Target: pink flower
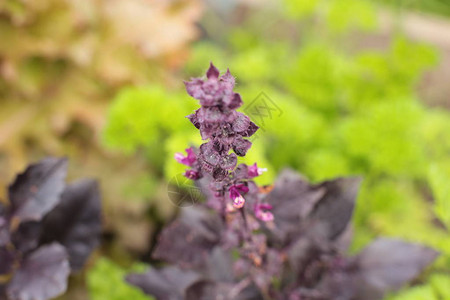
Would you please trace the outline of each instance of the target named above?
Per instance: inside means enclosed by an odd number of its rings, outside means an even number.
[[[272,213],[270,211],[272,208],[273,207],[269,204],[256,204],[254,209],[255,215],[257,218],[265,222],[273,221],[274,217]]]
[[[233,206],[237,209],[239,209],[243,207],[245,203],[245,199],[242,195],[243,193],[247,193],[249,191],[248,187],[243,184],[239,184],[237,185],[232,185],[229,189],[229,195],[231,200],[232,198],[233,202]]]
[[[181,153],[177,152],[174,157],[176,161],[183,164],[188,166],[192,166],[194,164],[196,160],[196,156],[191,147],[187,149],[185,149],[187,156],[185,156]]]
[[[193,170],[186,170],[186,173],[185,171],[184,176],[192,180],[196,180],[200,178],[200,174],[197,171]]]
[[[254,163],[254,164],[248,167],[248,176],[251,178],[259,176],[264,172],[267,171],[267,168],[259,168],[257,167],[257,163]]]

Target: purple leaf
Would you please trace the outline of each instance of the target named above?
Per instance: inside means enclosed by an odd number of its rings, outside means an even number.
[[[200,98],[204,96],[204,93],[202,89],[203,81],[203,80],[196,78],[189,82],[184,82],[185,84],[186,90],[189,95],[195,98]]]
[[[312,227],[310,230],[319,235],[332,240],[336,239],[347,227],[352,217],[357,195],[361,180],[360,178],[340,178],[335,180],[325,182],[319,185],[319,188],[323,188],[325,192],[324,196],[318,201],[309,217]]]
[[[7,293],[10,300],[44,300],[56,297],[65,292],[67,288],[67,279],[70,272],[70,267],[64,247],[56,243],[54,243],[39,248],[24,259],[20,267],[15,273],[8,285],[7,289]]]
[[[6,217],[6,213],[7,213],[6,209],[0,201],[0,247],[4,246],[10,242],[10,235],[8,227],[8,221]]]
[[[99,188],[96,181],[84,179],[71,184],[64,190],[60,204],[45,217],[43,221],[43,235],[41,239],[41,243],[47,243],[56,241],[65,246],[68,252],[70,261],[71,269],[76,271],[81,269],[94,248],[98,245],[101,232],[101,204]]]
[[[214,66],[212,62],[210,64],[209,70],[208,68],[207,74],[206,74],[208,79],[213,78],[218,78],[220,73],[218,69]]]
[[[219,164],[221,160],[219,153],[215,150],[212,142],[207,142],[209,143],[205,143],[200,146],[200,150],[203,160],[209,164],[215,166]]]
[[[237,158],[236,154],[232,153],[231,154],[223,156],[220,164],[222,168],[229,170],[231,170],[235,168],[237,163]]]
[[[311,186],[301,175],[290,169],[285,169],[280,174],[276,180],[273,190],[267,195],[266,200],[272,207],[271,213],[273,213],[276,226],[276,231],[274,237],[284,242],[284,243],[297,236],[302,230],[301,224],[311,212],[314,206],[321,198],[325,194],[325,189]]]
[[[239,156],[245,156],[247,152],[250,148],[252,144],[251,142],[247,140],[240,137],[237,137],[233,143],[233,151]]]
[[[145,293],[153,296],[158,300],[185,300],[185,294],[187,287],[188,287],[200,279],[200,275],[192,271],[186,271],[173,266],[158,269],[151,269],[145,273],[141,274],[134,273],[130,274],[125,278],[127,282],[141,289]]]
[[[41,223],[34,221],[27,221],[29,222],[24,222],[20,224],[17,230],[11,234],[12,243],[15,245],[16,249],[23,253],[27,253],[27,252],[35,249],[38,245],[42,228]]]
[[[239,108],[242,104],[243,102],[240,94],[238,93],[234,93],[229,104],[228,105],[228,109],[233,110]]]
[[[254,286],[247,286],[242,288],[231,283],[218,282],[214,282],[207,280],[200,280],[191,285],[186,291],[186,296],[185,300],[210,300],[214,299],[229,300],[255,300],[262,299],[260,294]]]
[[[196,112],[192,114],[187,116],[187,117],[191,122],[197,129],[200,129],[200,123],[197,116],[198,110]]]
[[[8,274],[12,271],[15,261],[16,258],[11,247],[0,247],[0,276]]]
[[[232,124],[232,129],[237,132],[242,132],[246,130],[247,130],[250,125],[250,118],[242,113],[238,112],[236,117]]]
[[[67,165],[67,159],[47,158],[35,164],[29,166],[24,173],[20,174],[9,188],[9,198],[11,203],[10,212],[13,216],[17,217],[22,221],[40,221],[42,217],[57,205],[60,199],[60,196],[65,186],[65,180]]]
[[[231,74],[231,73],[229,69],[227,69],[226,73],[220,77],[220,79],[226,90],[228,90],[232,91],[235,85],[235,79]]]
[[[186,291],[186,296],[185,300],[202,300],[219,299],[228,300],[243,299],[239,298],[233,297],[229,295],[232,289],[232,284],[218,284],[210,281],[202,280],[204,281],[199,281],[190,286]]]
[[[250,121],[250,123],[248,127],[245,131],[240,133],[243,137],[249,137],[253,135],[259,128],[256,124]]]
[[[0,299],[7,299],[6,288],[6,284],[4,284],[0,283]]]
[[[198,110],[198,118],[210,123],[217,123],[221,121],[223,117],[222,113],[219,109],[218,107],[203,107]]]
[[[213,279],[217,281],[221,281],[230,282],[234,279],[233,270],[233,262],[230,254],[220,247],[215,247],[210,253],[207,263],[207,270],[208,278]]]
[[[295,241],[289,249],[288,253],[288,257],[290,266],[295,274],[299,274],[301,272],[305,271],[307,264],[311,262],[315,258],[316,258],[318,253],[320,253],[320,249],[313,240],[307,237],[301,237]]]
[[[184,267],[198,266],[205,264],[207,256],[213,247],[220,242],[221,221],[217,215],[213,215],[209,211],[200,209],[198,206],[193,208],[184,208],[180,217],[162,231],[153,255],[154,258],[164,260],[171,263],[176,263]]]
[[[356,283],[357,290],[355,299],[360,300],[370,300],[381,299],[386,292],[396,290],[400,288],[409,281],[415,278],[430,264],[437,258],[439,252],[427,247],[398,240],[385,238],[381,238],[376,240],[366,248],[357,257],[357,262],[359,270],[356,275]]]

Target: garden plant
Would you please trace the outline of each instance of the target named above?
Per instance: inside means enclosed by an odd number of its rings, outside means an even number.
[[[369,1],[335,0],[303,1],[285,0],[288,9],[253,12],[235,26],[226,26],[227,30],[208,31],[208,36],[195,44],[184,74],[198,74],[211,59],[223,71],[228,65],[238,75],[239,83],[236,87],[247,101],[239,110],[247,113],[261,129],[250,138],[255,146],[240,161],[250,165],[256,161],[269,170],[253,180],[261,185],[273,182],[277,173],[287,166],[300,172],[313,183],[337,177],[358,174],[364,177],[352,221],[354,237],[350,247],[350,253],[358,253],[378,236],[401,238],[410,242],[424,244],[438,250],[442,254],[433,266],[413,288],[393,295],[388,299],[449,299],[450,234],[450,201],[447,183],[450,178],[450,115],[445,108],[429,105],[421,92],[423,79],[439,60],[439,53],[433,47],[407,38],[399,27],[389,38],[378,32],[376,7]],[[121,91],[111,106],[103,140],[110,148],[133,154],[146,159],[150,176],[166,183],[183,171],[183,166],[173,161],[173,153],[184,149],[188,145],[201,145],[201,140],[181,117],[194,108],[192,101],[186,101],[180,86],[176,84],[168,88],[152,85],[128,88]],[[170,219],[167,207],[174,206],[154,189],[147,188],[141,197],[148,206]],[[248,108],[263,91],[282,113],[269,115],[267,109],[260,112],[269,116],[264,118]],[[361,36],[373,36],[378,45],[365,45]],[[158,111],[152,118],[148,116],[148,110]],[[209,24],[204,24],[205,28],[223,28]],[[207,21],[221,22],[216,18]]]
[[[171,264],[160,268],[152,268],[144,273],[133,273],[127,276],[127,281],[158,299],[243,299],[362,300],[381,299],[387,292],[396,290],[419,275],[439,254],[433,249],[395,239],[378,238],[355,256],[346,256],[346,250],[351,239],[350,223],[361,179],[353,177],[337,179],[310,185],[300,174],[288,169],[282,171],[272,187],[260,187],[252,180],[266,170],[256,165],[237,164],[237,157],[246,155],[252,144],[248,139],[259,129],[244,113],[236,111],[243,103],[240,95],[234,92],[235,79],[228,71],[222,76],[212,63],[204,78],[195,78],[185,83],[188,94],[200,102],[201,107],[187,118],[199,130],[204,143],[198,148],[186,148],[186,155],[175,153],[175,160],[189,167],[183,175],[196,181],[206,200],[191,207],[183,209],[180,216],[162,231],[152,257]]]

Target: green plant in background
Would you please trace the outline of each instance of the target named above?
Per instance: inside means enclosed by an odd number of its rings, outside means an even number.
[[[443,275],[434,275],[430,277],[428,284],[424,285],[420,285],[403,291],[394,296],[388,297],[387,300],[425,300],[446,299],[450,299],[450,277]]]
[[[90,293],[90,299],[95,300],[121,300],[125,299],[142,300],[151,300],[153,298],[144,294],[141,290],[125,283],[124,278],[127,273],[131,271],[143,271],[146,267],[143,265],[136,265],[131,268],[122,268],[106,258],[100,258],[90,271],[87,277],[87,282]]]
[[[390,8],[396,9],[397,11],[410,10],[421,12],[425,12],[429,13],[438,14],[444,16],[450,16],[450,4],[445,0],[425,0],[427,1],[421,0],[383,0],[379,1],[386,5]]]
[[[281,115],[261,109],[264,116],[248,114],[263,129],[255,141],[264,152],[252,154],[266,159],[265,167],[275,172],[286,166],[294,167],[315,182],[342,175],[361,174],[365,178],[355,217],[355,238],[352,251],[360,249],[378,234],[393,236],[427,244],[440,250],[443,256],[435,265],[435,270],[424,284],[393,296],[399,299],[447,299],[450,265],[450,196],[448,188],[450,177],[450,113],[440,108],[429,108],[419,98],[416,87],[423,73],[437,63],[438,57],[435,50],[428,46],[412,42],[398,34],[378,50],[369,49],[351,36],[355,32],[370,32],[375,29],[376,9],[371,1],[335,0],[300,1],[286,0],[287,11],[274,9],[249,16],[243,23],[231,29],[225,36],[216,37],[196,43],[184,72],[190,76],[200,74],[211,60],[221,69],[228,65],[237,76],[237,91],[241,93],[244,100],[243,111],[263,92],[281,109]],[[178,123],[179,116],[192,113],[191,102],[178,95],[182,87],[175,89],[149,87],[146,91],[132,88],[117,97],[111,108],[104,137],[108,145],[131,153],[142,147],[153,167],[167,178],[182,172],[173,164],[172,154],[183,150],[183,146],[194,138],[188,133],[189,125]],[[267,16],[280,20],[264,26],[257,22]],[[259,183],[268,183],[271,172],[265,178],[261,177]]]

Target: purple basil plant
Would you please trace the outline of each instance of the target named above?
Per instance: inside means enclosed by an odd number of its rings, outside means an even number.
[[[183,175],[195,181],[206,197],[206,201],[182,210],[178,218],[162,231],[153,254],[154,258],[169,263],[161,268],[152,268],[144,274],[129,274],[126,279],[130,283],[140,288],[146,293],[162,300],[267,299],[294,300],[369,300],[382,299],[386,292],[397,290],[416,277],[437,257],[438,253],[430,248],[394,239],[379,238],[357,255],[349,256],[345,254],[351,240],[350,224],[360,183],[360,178],[343,178],[312,185],[294,171],[287,169],[281,172],[272,187],[258,187],[253,178],[262,174],[265,170],[254,165],[237,164],[237,156],[244,156],[252,145],[248,139],[259,129],[246,115],[236,111],[242,104],[241,96],[233,91],[235,80],[229,71],[220,76],[219,70],[211,64],[205,78],[197,78],[185,83],[188,94],[200,102],[201,107],[187,118],[200,132],[204,142],[199,148],[188,148],[185,155],[177,153],[174,159],[189,167]]]
[[[67,159],[48,158],[29,166],[23,173],[19,174],[8,190],[8,203],[0,202],[0,300],[43,300],[55,298],[66,291],[69,273],[80,271],[88,257],[99,242],[101,230],[101,215],[100,195],[97,183],[92,180],[83,179],[66,186],[65,181],[67,165]]]

